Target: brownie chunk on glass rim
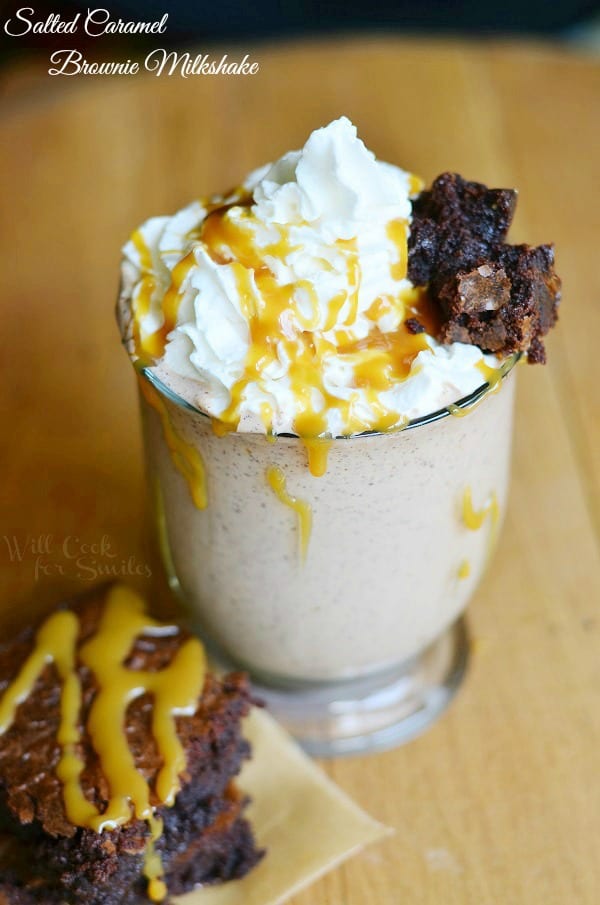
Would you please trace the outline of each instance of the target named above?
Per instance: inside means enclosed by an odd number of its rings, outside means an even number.
[[[435,180],[430,190],[422,191],[413,202],[413,217],[409,239],[409,277],[416,286],[428,285],[430,297],[437,304],[441,322],[436,338],[443,344],[458,342],[477,345],[484,351],[503,356],[515,352],[526,352],[529,363],[545,363],[546,357],[542,339],[556,323],[561,283],[554,270],[554,251],[552,246],[511,245],[504,242],[515,211],[517,194],[513,189],[490,189],[482,184],[467,181],[457,174],[444,173]]]

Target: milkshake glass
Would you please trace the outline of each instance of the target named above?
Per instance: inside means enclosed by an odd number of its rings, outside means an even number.
[[[516,362],[544,362],[543,336],[555,321],[560,289],[551,247],[509,246],[505,241],[517,193],[469,182],[457,174],[442,173],[428,190],[417,176],[378,159],[364,146],[351,122],[343,117],[310,134],[304,146],[254,171],[230,193],[197,199],[174,214],[152,217],[135,230],[124,247],[118,315],[122,339],[138,374],[149,476],[162,552],[170,581],[214,655],[226,668],[248,669],[261,697],[309,751],[324,755],[388,747],[416,735],[445,708],[464,674],[468,648],[462,616],[491,556],[507,501]]]
[[[323,451],[328,466],[318,478],[309,471],[305,446],[299,438],[235,432],[216,436],[209,418],[146,369],[139,375],[147,462],[162,552],[172,586],[179,592],[208,647],[225,666],[246,669],[269,706],[310,752],[321,755],[356,752],[398,744],[420,732],[447,706],[464,673],[468,649],[462,614],[482,575],[496,538],[507,497],[515,378],[512,355],[493,384],[485,384],[465,400],[410,423],[404,430],[334,439]]]

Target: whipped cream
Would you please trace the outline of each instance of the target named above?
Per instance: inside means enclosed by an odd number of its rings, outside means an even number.
[[[431,316],[424,290],[415,288],[407,278],[407,240],[410,228],[411,196],[420,191],[421,181],[399,168],[377,160],[358,138],[355,127],[343,117],[312,133],[304,147],[252,173],[232,194],[194,202],[173,216],[151,218],[138,229],[123,250],[121,309],[130,328],[129,351],[187,401],[236,430],[295,433],[303,437],[342,436],[374,429],[391,429],[457,401],[484,383],[486,368],[499,363],[469,344],[439,345],[428,332],[411,335],[403,321],[415,316],[427,327]]]

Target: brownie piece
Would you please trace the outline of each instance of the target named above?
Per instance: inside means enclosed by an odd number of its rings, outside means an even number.
[[[89,838],[91,831],[84,831],[86,838],[79,840],[79,846],[66,845],[63,840],[18,834],[18,827],[13,827],[13,832],[0,833],[0,905],[27,905],[40,902],[59,905],[64,902],[91,902],[108,905],[147,905],[146,880],[141,875],[146,837],[144,831],[136,836],[137,830],[119,831],[120,839],[116,842],[117,856],[111,860],[94,843],[99,841]],[[157,847],[161,852],[165,869],[165,880],[170,894],[182,894],[198,886],[212,885],[244,876],[259,859],[251,828],[241,814],[245,802],[233,790],[231,799],[225,798],[217,812],[203,829],[199,830],[176,802],[169,825]]]
[[[147,822],[133,817],[127,824],[101,832],[72,824],[66,813],[62,784],[55,771],[62,751],[57,738],[61,713],[61,680],[53,662],[43,668],[30,694],[19,704],[12,723],[0,737],[0,896],[10,905],[33,902],[136,905],[149,902],[144,867],[150,832]],[[200,884],[214,883],[245,875],[261,857],[243,813],[246,801],[240,797],[232,780],[251,751],[241,734],[241,719],[248,713],[252,700],[246,676],[238,673],[219,679],[208,673],[194,715],[175,717],[177,732],[187,763],[172,807],[166,806],[157,796],[155,784],[162,762],[152,731],[153,700],[149,693],[137,698],[126,708],[125,731],[136,769],[148,783],[155,816],[163,821],[163,831],[155,846],[162,859],[165,881],[170,893],[182,893]],[[85,765],[79,781],[86,797],[102,812],[111,794],[87,728],[87,717],[98,690],[93,673],[79,661],[76,667],[82,690],[79,750]],[[190,635],[182,628],[171,634],[139,634],[125,663],[129,669],[156,672],[168,666]],[[0,700],[33,648],[35,633],[31,629],[0,649]],[[97,632],[108,590],[103,587],[65,608],[74,610],[79,619],[78,649]]]
[[[413,202],[413,216],[409,238],[408,276],[415,285],[428,287],[429,296],[439,307],[441,326],[436,337],[441,343],[463,342],[477,345],[485,351],[505,355],[518,351],[526,352],[531,363],[546,361],[542,338],[556,322],[561,283],[553,268],[554,255],[552,246],[545,245],[535,248],[525,245],[512,246],[504,242],[516,207],[516,192],[506,189],[490,189],[484,185],[467,181],[457,174],[444,173],[435,180],[430,190],[422,192]]]

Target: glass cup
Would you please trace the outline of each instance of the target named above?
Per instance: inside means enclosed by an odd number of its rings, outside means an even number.
[[[211,419],[168,389],[150,369],[139,368],[140,395],[148,469],[162,553],[172,587],[181,595],[196,627],[220,665],[247,670],[272,711],[311,753],[323,756],[389,747],[414,737],[444,710],[460,683],[467,661],[468,643],[462,614],[482,575],[494,545],[506,503],[511,447],[515,354],[498,371],[498,377],[458,403],[414,421],[400,431],[339,438],[311,450],[327,468],[319,478],[309,472],[306,446],[297,436],[270,438],[258,433],[215,433]]]

